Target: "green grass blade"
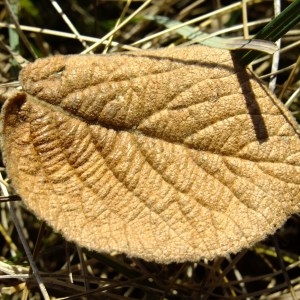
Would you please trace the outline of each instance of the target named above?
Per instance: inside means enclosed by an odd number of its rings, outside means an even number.
[[[284,10],[275,18],[269,23],[259,32],[254,36],[254,39],[261,39],[270,41],[274,42],[279,39],[292,28],[298,23],[300,22],[300,0],[295,0]],[[250,63],[260,55],[260,51],[252,50],[246,52],[237,50],[237,56],[240,57],[241,62],[246,65]]]

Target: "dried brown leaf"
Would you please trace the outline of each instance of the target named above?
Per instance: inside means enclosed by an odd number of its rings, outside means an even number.
[[[199,260],[238,251],[262,239],[281,225],[292,212],[300,211],[300,141],[296,123],[281,103],[271,95],[253,75],[238,64],[228,51],[193,46],[188,48],[177,48],[109,55],[71,56],[58,56],[39,60],[23,69],[20,78],[24,91],[11,96],[2,110],[2,150],[8,173],[16,190],[29,208],[67,238],[90,249],[108,252],[115,251],[163,263]]]

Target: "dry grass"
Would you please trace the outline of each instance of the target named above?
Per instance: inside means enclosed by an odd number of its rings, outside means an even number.
[[[276,234],[252,248],[224,258],[217,258],[213,261],[201,261],[197,263],[162,265],[129,258],[123,255],[107,255],[92,253],[68,243],[25,209],[20,202],[7,202],[1,201],[0,246],[0,283],[2,299],[40,299],[49,297],[53,299],[252,299],[300,299],[300,219],[298,215],[292,216]],[[191,1],[187,0],[151,1],[106,1],[102,0],[76,1],[59,1],[62,10],[67,16],[54,9],[55,1],[31,1],[20,1],[22,7],[17,14],[22,34],[12,26],[7,30],[9,24],[13,23],[2,0],[0,9],[1,47],[0,57],[1,83],[17,81],[18,63],[24,63],[24,58],[31,61],[37,56],[44,57],[59,53],[65,54],[87,52],[101,53],[140,48],[147,49],[196,42],[185,37],[186,31],[174,28],[175,21],[189,24],[193,29],[221,37],[247,37],[257,32],[274,14],[273,6],[275,1],[264,0],[246,1],[247,13],[242,7],[242,3],[229,1]],[[282,101],[288,105],[295,117],[299,119],[299,92],[300,88],[299,71],[299,46],[300,26],[292,30],[282,39],[278,59],[266,54],[251,65],[255,73],[262,78]],[[3,167],[0,172],[4,178],[1,182],[3,196],[13,195]],[[173,30],[166,30],[165,26],[153,20],[153,16],[164,16]],[[27,249],[27,254],[19,236],[23,236]],[[281,1],[285,7],[290,1]],[[32,252],[32,262],[28,251]],[[19,233],[17,229],[17,221],[19,225]],[[14,10],[12,3],[9,7]]]

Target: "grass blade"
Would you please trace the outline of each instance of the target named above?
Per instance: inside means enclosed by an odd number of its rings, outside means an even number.
[[[286,9],[269,23],[260,31],[254,36],[254,39],[261,39],[270,41],[275,42],[280,38],[298,23],[300,22],[300,0],[296,0],[290,4]],[[259,56],[260,56],[260,52],[255,50],[251,50],[246,52],[244,51],[238,51],[237,56],[240,57],[241,62],[246,65],[250,63]]]

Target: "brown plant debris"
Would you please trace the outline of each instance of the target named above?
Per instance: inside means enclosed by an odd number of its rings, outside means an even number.
[[[287,110],[250,72],[239,65],[228,51],[194,46],[108,55],[58,56],[38,60],[24,68],[20,76],[23,92],[18,92],[7,101],[2,110],[2,147],[5,164],[14,187],[29,208],[67,238],[87,248],[106,252],[117,251],[133,256],[164,263],[200,260],[238,251],[262,239],[281,225],[292,212],[300,211],[300,142],[296,124]]]

